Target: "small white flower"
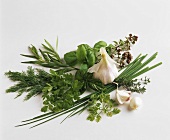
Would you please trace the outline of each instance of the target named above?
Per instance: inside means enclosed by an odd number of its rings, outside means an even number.
[[[116,93],[116,98],[119,104],[122,104],[128,101],[129,101],[130,97],[131,91],[122,90],[118,90],[117,88]]]
[[[94,78],[99,79],[101,80],[103,84],[105,84],[112,83],[114,80],[118,75],[118,70],[116,66],[117,65],[118,65],[107,53],[105,49],[106,48],[101,47],[103,48],[100,48],[100,53],[102,57],[100,62],[96,64],[89,68],[88,72],[93,73],[94,73]]]
[[[130,108],[135,110],[139,108],[142,104],[142,102],[141,98],[137,97],[135,97],[131,99],[130,102]]]

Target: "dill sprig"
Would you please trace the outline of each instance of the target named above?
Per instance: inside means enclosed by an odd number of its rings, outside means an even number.
[[[12,92],[16,92],[18,93],[16,97],[16,98],[20,96],[25,92],[27,92],[27,94],[24,100],[27,100],[34,96],[35,96],[42,93],[43,88],[46,86],[46,83],[50,82],[51,78],[50,74],[45,71],[41,69],[33,69],[32,67],[28,67],[27,71],[19,72],[14,72],[10,71],[5,73],[6,76],[11,80],[18,83],[13,86],[12,86],[6,90],[7,93]]]

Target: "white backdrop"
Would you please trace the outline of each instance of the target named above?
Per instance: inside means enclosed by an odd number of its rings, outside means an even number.
[[[0,134],[1,140],[50,140],[54,139],[63,140],[96,140],[110,139],[121,140],[158,140],[162,139],[166,140],[170,140],[170,86],[169,81],[170,61],[170,2],[167,0],[92,0],[15,0],[1,0],[0,7],[1,11],[0,36],[1,47],[0,54],[0,71],[1,75],[0,80]],[[144,106],[140,110],[133,112],[129,112],[126,107],[122,107],[122,112],[118,115],[111,118],[104,117],[100,123],[93,123],[86,121],[87,113],[83,113],[82,115],[73,117],[62,124],[59,122],[65,117],[62,117],[34,129],[29,129],[29,126],[17,128],[13,127],[21,122],[21,120],[27,119],[40,114],[40,110],[42,103],[40,96],[23,103],[23,97],[14,100],[16,93],[5,94],[5,89],[14,84],[4,76],[4,72],[11,70],[21,71],[26,70],[27,66],[19,62],[29,59],[20,56],[21,53],[28,54],[28,45],[33,44],[39,47],[43,40],[47,38],[54,46],[57,35],[59,38],[59,52],[61,56],[68,51],[76,49],[77,44],[86,43],[92,45],[99,40],[103,40],[109,43],[120,38],[123,38],[130,33],[135,34],[139,36],[139,41],[133,48],[133,53],[136,57],[140,53],[147,53],[151,54],[157,51],[159,52],[158,58],[156,59],[155,63],[160,61],[164,62],[162,66],[148,73],[147,76],[151,78],[151,83],[147,87],[147,92],[143,95],[139,95],[143,100]]]

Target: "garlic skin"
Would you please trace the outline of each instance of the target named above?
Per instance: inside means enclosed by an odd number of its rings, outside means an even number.
[[[118,75],[118,70],[116,66],[117,65],[119,64],[115,62],[107,53],[104,47],[103,47],[101,48],[100,49],[100,53],[102,57],[99,63],[96,64],[89,68],[88,71],[90,73],[94,73],[93,76],[94,74],[94,78],[99,79],[101,80],[103,84],[108,84],[113,82],[114,80]]]
[[[130,97],[131,91],[121,90],[116,90],[116,98],[119,104],[122,104],[128,101],[129,101]]]
[[[142,102],[141,98],[137,97],[133,97],[130,101],[130,108],[134,110],[136,110],[140,107],[141,107],[143,102]]]

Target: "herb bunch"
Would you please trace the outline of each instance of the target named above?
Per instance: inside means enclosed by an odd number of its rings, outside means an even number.
[[[34,59],[34,60],[23,62],[21,63],[26,63],[40,65],[40,66],[50,68],[50,72],[47,72],[42,69],[34,69],[30,66],[26,72],[6,72],[6,76],[13,81],[18,83],[6,90],[8,92],[16,92],[18,93],[17,97],[21,96],[25,91],[27,94],[24,100],[27,100],[36,95],[42,94],[43,106],[41,109],[41,111],[46,113],[28,120],[24,121],[20,126],[36,123],[33,127],[43,124],[65,114],[68,114],[64,120],[73,116],[81,113],[85,110],[89,110],[89,114],[87,120],[99,122],[102,118],[102,114],[105,114],[109,117],[119,113],[120,109],[118,108],[118,104],[115,99],[110,99],[110,93],[115,90],[119,87],[123,87],[128,90],[133,92],[142,93],[146,91],[145,85],[147,85],[151,80],[147,78],[141,79],[136,78],[141,75],[162,64],[161,62],[150,67],[147,65],[157,57],[157,52],[145,61],[147,55],[139,55],[136,59],[131,62],[132,56],[130,52],[131,46],[137,41],[138,37],[134,35],[130,34],[123,40],[115,41],[111,44],[107,45],[107,43],[103,41],[98,41],[92,48],[87,44],[83,44],[79,45],[75,51],[67,52],[62,60],[57,52],[58,44],[58,39],[56,45],[56,49],[54,49],[50,43],[46,39],[44,44],[42,44],[43,49],[38,50],[35,46],[31,45],[29,48],[31,54],[27,55],[21,54],[22,56],[27,57]],[[118,77],[112,83],[104,85],[100,80],[94,78],[92,73],[87,72],[89,68],[99,62],[101,58],[99,51],[102,47],[106,48],[108,54],[119,64],[120,68],[120,73]],[[91,93],[85,96],[84,96],[86,91],[91,91]]]
[[[34,96],[35,96],[42,93],[42,91],[46,85],[47,82],[48,84],[51,80],[51,77],[49,73],[41,69],[33,69],[32,67],[28,67],[28,70],[24,72],[14,72],[10,71],[5,73],[6,77],[7,75],[9,79],[15,82],[19,82],[13,86],[12,86],[5,91],[8,93],[12,92],[16,92],[18,93],[16,97],[16,98],[20,96],[25,92],[27,92],[27,95],[26,95],[24,100],[27,100]]]

